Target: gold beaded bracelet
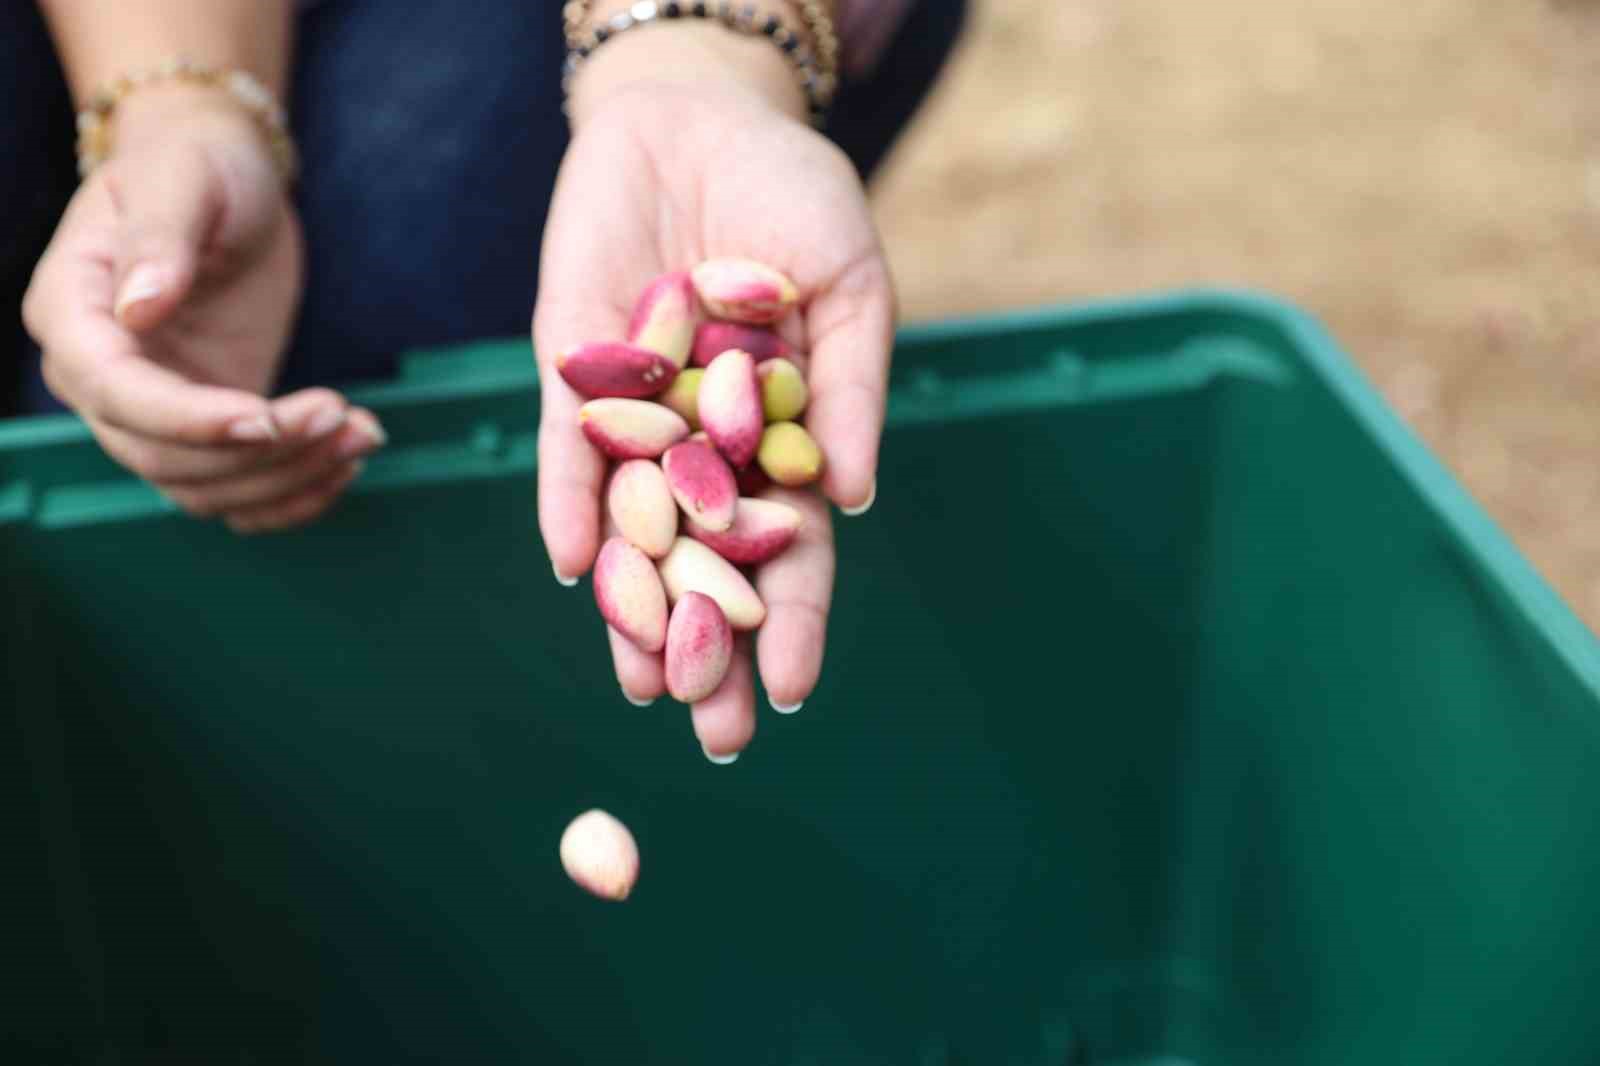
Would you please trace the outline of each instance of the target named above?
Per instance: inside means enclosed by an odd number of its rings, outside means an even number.
[[[293,182],[298,172],[298,153],[288,127],[287,115],[267,87],[246,71],[214,68],[179,56],[151,69],[120,77],[95,92],[77,118],[77,151],[80,176],[86,178],[110,156],[112,146],[111,125],[118,106],[131,94],[140,89],[164,83],[176,82],[220,90],[226,93],[248,113],[265,136],[272,160],[286,182]]]

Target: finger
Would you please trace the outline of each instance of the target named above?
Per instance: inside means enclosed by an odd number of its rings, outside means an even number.
[[[308,489],[325,483],[330,476],[364,454],[360,449],[350,453],[347,445],[370,449],[371,441],[352,427],[348,437],[343,433],[301,447],[299,452],[286,461],[237,477],[197,485],[179,486],[161,486],[175,503],[191,515],[205,517],[263,507],[301,495]]]
[[[822,482],[823,492],[848,513],[857,514],[869,507],[874,497],[879,445],[885,413],[887,383],[893,337],[894,298],[888,270],[881,257],[874,255],[844,273],[836,282],[819,293],[807,311],[807,332],[811,340],[810,403],[806,425],[823,450],[826,462]]]
[[[110,280],[103,263],[84,258],[53,254],[41,266],[28,295],[28,328],[43,350],[43,375],[51,393],[79,414],[155,440],[194,445],[257,444],[278,439],[281,434],[266,399],[243,390],[193,384],[176,373],[145,358],[138,340],[111,318]]]
[[[164,489],[201,485],[241,476],[289,463],[301,457],[318,440],[290,438],[279,444],[244,447],[200,447],[159,443],[92,419],[87,422],[103,449],[116,461],[139,476]],[[344,425],[336,431],[339,438],[336,447],[341,458],[357,458],[373,453],[385,440],[374,416],[360,409],[349,410]]]
[[[205,484],[262,470],[294,459],[309,446],[298,442],[290,449],[266,444],[239,448],[206,448],[162,443],[132,434],[90,417],[88,423],[102,447],[114,460],[145,480],[163,487]]]
[[[242,448],[199,447],[161,443],[140,437],[106,423],[90,422],[107,454],[138,475],[161,486],[180,486],[231,478],[290,462],[302,455],[310,444],[326,438],[344,428],[350,412],[343,397],[329,389],[309,389],[278,402],[277,417],[287,439],[277,446],[260,445]],[[353,457],[371,449],[351,450],[346,457]],[[357,443],[365,444],[364,435],[357,437]]]
[[[763,497],[787,504],[800,512],[805,522],[789,549],[760,568],[756,576],[756,587],[769,611],[757,638],[757,654],[761,678],[772,706],[781,713],[795,713],[810,695],[820,677],[826,639],[826,630],[835,574],[835,556],[831,519],[827,503],[814,493],[773,488],[763,493]]]
[[[330,436],[345,425],[349,414],[348,402],[340,393],[328,388],[309,388],[277,399],[271,404],[276,422],[287,440],[315,441]]]
[[[661,656],[644,652],[608,625],[607,631],[618,681],[625,698],[636,706],[647,706],[659,699],[665,690],[664,669]]]
[[[163,487],[209,482],[259,469],[280,461],[281,451],[267,444],[238,448],[199,447],[163,443],[133,434],[88,415],[85,420],[104,451],[116,462],[144,480]]]
[[[557,579],[568,586],[589,570],[598,551],[602,484],[606,471],[605,457],[587,441],[578,423],[579,397],[560,377],[553,365],[554,355],[590,338],[620,335],[626,324],[605,310],[564,312],[558,309],[547,312],[542,309],[537,324],[541,414],[538,441],[538,509],[541,532]]]
[[[643,168],[611,166],[604,181],[587,180],[586,166],[604,166],[613,160],[569,155],[563,165],[545,228],[533,332],[541,378],[538,488],[541,531],[557,577],[567,584],[590,569],[599,547],[600,485],[606,464],[603,456],[583,436],[576,417],[581,400],[553,369],[556,356],[580,343],[619,339],[626,335],[633,299],[660,269],[659,220],[649,216],[650,206],[660,203],[658,179]]]
[[[741,635],[735,642],[734,652],[727,676],[711,696],[693,705],[691,716],[694,731],[708,759],[720,765],[733,762],[752,739],[756,726],[754,706],[754,679],[750,658],[750,640]]]
[[[236,533],[247,534],[280,531],[305,524],[321,516],[337,502],[346,487],[358,477],[364,468],[364,462],[356,460],[341,467],[328,479],[292,498],[257,507],[231,512],[225,517],[226,524]]]
[[[350,409],[346,427],[365,439],[365,451],[358,454],[369,454],[386,446],[389,438],[377,416],[369,409],[358,407]]]
[[[203,243],[218,224],[223,208],[222,186],[204,152],[191,146],[141,156],[138,167],[108,171],[107,180],[119,221],[118,250],[114,265],[115,317],[126,327],[140,333],[155,327],[171,315],[193,286]]]

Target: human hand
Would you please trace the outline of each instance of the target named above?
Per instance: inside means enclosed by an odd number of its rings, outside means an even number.
[[[214,89],[152,88],[128,96],[116,113],[117,152],[79,188],[37,268],[24,302],[24,323],[42,349],[44,379],[54,394],[83,418],[106,452],[195,516],[220,516],[238,533],[288,528],[321,515],[359,472],[360,459],[382,445],[383,432],[371,412],[349,409],[342,395],[318,388],[270,401],[265,397],[277,373],[298,304],[303,267],[300,231],[280,177],[251,118]]]
[[[841,507],[859,514],[873,499],[894,316],[891,282],[858,176],[842,153],[767,95],[697,85],[643,82],[617,89],[578,113],[576,135],[562,168],[546,230],[534,332],[543,381],[539,466],[539,523],[558,578],[571,580],[590,569],[602,540],[602,491],[607,461],[582,435],[576,415],[582,400],[554,371],[553,359],[576,344],[625,336],[634,299],[655,276],[722,255],[760,260],[782,270],[799,284],[803,314],[790,318],[788,339],[809,353],[807,426],[826,454],[823,493]],[[835,563],[828,505],[814,493],[774,489],[766,494],[801,510],[807,523],[792,549],[760,569],[755,583],[770,613],[753,644],[760,676],[774,705],[793,709],[809,696],[820,674]],[[708,755],[722,759],[743,749],[755,731],[755,709],[749,638],[742,638],[729,678],[714,695],[693,707],[694,730]],[[651,701],[665,690],[661,661],[612,632],[611,643],[618,679],[630,700]],[[780,58],[776,76],[793,83]]]

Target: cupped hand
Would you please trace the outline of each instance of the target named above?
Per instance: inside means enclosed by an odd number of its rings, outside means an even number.
[[[84,419],[106,452],[195,516],[220,517],[239,533],[287,528],[321,515],[358,473],[360,460],[383,442],[382,430],[371,412],[350,408],[339,393],[320,388],[268,400],[298,306],[303,271],[301,235],[282,180],[249,116],[212,90],[150,90],[130,96],[116,116],[117,152],[84,182],[70,204],[24,298],[24,322],[43,352],[43,376],[52,393]]]
[[[788,324],[789,338],[805,350],[811,398],[805,422],[826,456],[822,493],[845,511],[858,514],[873,501],[894,319],[894,299],[889,274],[858,175],[846,157],[819,134],[756,97],[709,93],[692,85],[654,85],[625,88],[584,118],[562,167],[546,230],[533,335],[541,366],[542,416],[539,440],[539,511],[541,530],[558,578],[570,581],[590,569],[603,538],[602,489],[608,462],[582,435],[576,414],[583,400],[554,372],[553,358],[578,343],[624,337],[635,298],[654,277],[717,256],[757,259],[784,271],[800,287],[802,312]],[[714,695],[692,708],[695,732],[708,755],[725,759],[749,743],[756,721],[751,651],[769,699],[777,709],[793,710],[810,695],[821,671],[835,563],[828,502],[815,493],[773,489],[767,494],[800,510],[807,521],[794,547],[759,570],[755,583],[770,613],[753,641],[743,637],[730,677]],[[611,645],[621,688],[636,703],[656,699],[664,690],[662,663],[613,633]]]

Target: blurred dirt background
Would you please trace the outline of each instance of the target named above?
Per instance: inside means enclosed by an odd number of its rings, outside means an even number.
[[[1322,317],[1405,418],[1450,465],[1592,627],[1600,628],[1600,74],[1600,0],[1308,0],[1293,4],[1235,0],[1180,5],[1152,0],[978,0],[966,40],[943,84],[874,192],[909,319],[1210,282],[1271,289]]]

